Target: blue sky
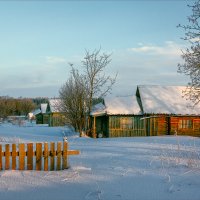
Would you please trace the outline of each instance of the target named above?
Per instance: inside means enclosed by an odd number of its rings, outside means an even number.
[[[188,44],[179,38],[184,37],[184,31],[176,27],[179,23],[183,24],[187,24],[187,16],[191,15],[191,10],[187,6],[188,2],[193,2],[195,1],[177,0],[159,0],[99,1],[54,1],[0,1],[0,69],[0,96],[7,95],[17,97],[31,97],[44,96],[51,97],[58,96],[59,89],[68,78],[70,71],[69,62],[73,63],[81,70],[81,61],[84,57],[85,49],[92,51],[101,47],[102,52],[112,53],[112,61],[105,72],[111,76],[118,72],[117,81],[112,93],[115,95],[121,95],[134,94],[136,85],[148,84],[155,85],[186,85],[188,81],[187,77],[177,73],[177,63],[182,62],[181,55],[181,49],[185,49]]]

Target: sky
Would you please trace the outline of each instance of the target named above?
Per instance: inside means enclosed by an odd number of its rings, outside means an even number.
[[[0,96],[25,97],[58,97],[59,90],[69,77],[70,73],[70,68],[69,63],[73,63],[79,70],[83,69],[81,62],[83,60],[86,50],[91,51],[101,48],[101,52],[110,53],[112,60],[104,72],[113,77],[117,73],[116,83],[113,87],[112,94],[117,96],[134,94],[136,85],[185,85],[189,82],[188,77],[177,73],[177,63],[183,63],[181,56],[182,52],[189,44],[181,39],[184,35],[184,30],[177,28],[177,24],[188,24],[187,18],[191,13],[191,9],[186,5],[195,1],[179,0],[131,0],[125,1],[115,0],[111,1],[85,0],[77,0],[73,1],[65,0],[56,1],[52,0],[4,1],[0,1]]]

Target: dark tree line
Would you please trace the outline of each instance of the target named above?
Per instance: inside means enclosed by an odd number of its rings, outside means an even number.
[[[48,103],[49,101],[47,97],[39,97],[35,98],[32,98],[33,103],[36,105],[36,108],[39,108],[42,103]]]
[[[33,98],[35,99],[27,98],[14,98],[6,96],[1,96],[0,99],[0,118],[6,118],[9,116],[15,116],[26,115],[30,112],[39,107],[40,104],[43,103],[47,102],[49,100],[46,98]]]

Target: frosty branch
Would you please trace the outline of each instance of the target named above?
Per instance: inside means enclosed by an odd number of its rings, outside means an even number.
[[[182,57],[184,61],[184,63],[180,64],[179,62],[178,67],[178,72],[186,75],[190,77],[190,81],[187,88],[184,92],[184,94],[186,97],[194,102],[194,104],[198,104],[200,101],[200,28],[199,24],[200,16],[200,0],[198,0],[192,5],[188,5],[192,10],[192,14],[188,18],[189,25],[181,25],[177,26],[180,27],[184,29],[185,33],[185,37],[181,39],[188,41],[189,42],[191,46],[182,52]]]
[[[109,65],[111,61],[111,54],[101,53],[101,49],[95,50],[91,53],[86,50],[84,59],[82,62],[82,66],[84,69],[84,73],[82,74],[70,64],[72,68],[71,75],[70,77],[63,86],[60,90],[60,97],[62,101],[62,109],[65,114],[69,124],[73,126],[76,131],[80,132],[80,136],[82,131],[82,130],[89,131],[90,120],[89,115],[92,109],[93,100],[101,98],[111,92],[112,87],[116,80],[116,75],[113,77],[105,74],[105,68]]]

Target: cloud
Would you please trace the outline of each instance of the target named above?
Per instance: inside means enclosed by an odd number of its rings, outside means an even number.
[[[117,51],[113,52],[112,56],[112,60],[111,64],[114,65],[116,70],[120,72],[129,76],[130,72],[134,74],[141,74],[141,73],[145,75],[148,73],[152,74],[161,72],[166,71],[170,71],[177,72],[177,64],[181,62],[182,62],[181,53],[181,49],[185,48],[182,44],[178,44],[174,42],[170,41],[166,41],[163,46],[148,44],[150,45],[146,45],[142,43],[138,43],[136,47],[128,48],[125,50]]]
[[[20,87],[22,88],[17,87],[7,88],[1,89],[0,87],[0,95],[4,96],[19,97],[50,97],[50,98],[54,97],[58,97],[59,93],[59,91],[60,87],[55,85],[55,86],[49,85],[51,86],[47,86],[31,87],[32,86],[26,87]]]
[[[177,73],[177,63],[182,62],[181,53],[181,49],[186,48],[182,45],[169,40],[160,45],[138,43],[135,47],[118,50],[113,50],[111,57],[112,61],[106,69],[105,73],[113,77],[118,72],[117,81],[113,88],[113,94],[121,95],[132,94],[135,92],[134,86],[142,84],[148,84],[182,85],[187,83],[188,81],[184,76]],[[40,57],[40,59],[36,61],[30,61],[23,63],[19,63],[15,67],[2,69],[0,76],[0,96],[4,94],[17,95],[22,91],[24,95],[29,96],[42,94],[50,96],[54,95],[67,79],[70,73],[70,67],[67,62],[72,62],[79,70],[84,71],[80,61],[84,57],[80,55],[74,55],[68,58],[60,56],[52,56]],[[7,91],[11,91],[8,94]],[[41,92],[43,89],[44,93]]]
[[[46,56],[45,58],[47,63],[50,64],[57,64],[66,63],[66,59],[61,57],[51,56]]]
[[[181,49],[185,48],[185,46],[171,41],[163,42],[163,45],[154,45],[150,44],[146,45],[143,43],[138,43],[136,47],[130,48],[123,50],[119,51],[115,50],[112,55],[112,61],[111,63],[112,67],[112,71],[110,73],[117,71],[118,75],[116,83],[113,89],[113,93],[122,94],[132,94],[134,90],[133,87],[137,85],[143,84],[152,85],[150,84],[165,85],[186,85],[188,81],[188,77],[186,77],[177,73],[177,67],[178,63],[182,62],[181,53]]]
[[[156,45],[150,44],[144,45],[146,44],[140,43],[138,43],[139,47],[134,47],[129,49],[129,51],[131,51],[137,53],[152,55],[169,55],[180,56],[181,54],[181,50],[183,47],[183,46],[176,43],[172,41],[166,41],[163,46]]]

